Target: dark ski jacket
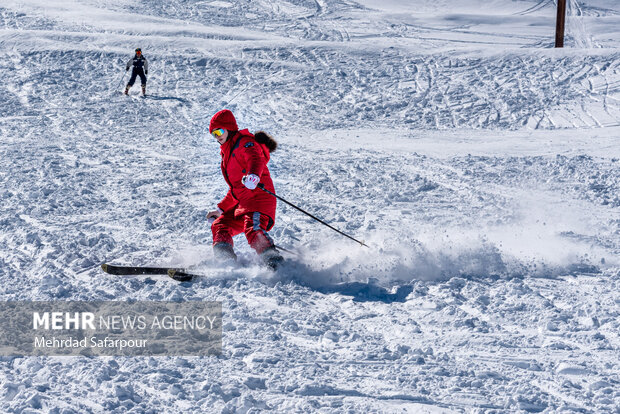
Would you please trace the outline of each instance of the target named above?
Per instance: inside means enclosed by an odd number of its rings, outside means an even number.
[[[235,217],[254,212],[259,212],[266,215],[275,221],[276,203],[276,198],[258,188],[251,190],[247,189],[241,181],[243,176],[250,174],[254,174],[260,177],[260,183],[268,190],[275,193],[274,187],[267,164],[270,158],[270,151],[274,151],[277,144],[270,136],[262,132],[258,132],[256,136],[246,129],[239,131],[228,131],[231,135],[225,143],[220,147],[222,160],[221,169],[224,177],[229,187],[228,193],[217,206],[224,212],[234,209]]]
[[[139,56],[139,57],[136,55],[126,63],[126,70],[128,70],[132,65],[134,70],[144,69],[145,72],[148,72],[148,62],[144,55]]]

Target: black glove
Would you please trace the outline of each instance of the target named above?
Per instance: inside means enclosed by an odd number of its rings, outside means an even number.
[[[148,75],[148,70],[147,71],[146,69],[145,74]]]
[[[126,71],[128,71],[130,69],[126,67]]]

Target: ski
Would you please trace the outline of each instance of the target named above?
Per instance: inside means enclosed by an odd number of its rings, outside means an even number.
[[[185,282],[193,280],[193,278],[197,276],[193,274],[185,272],[185,271],[177,269],[169,269],[167,273],[168,276],[173,279],[181,282]]]
[[[124,266],[112,265],[104,263],[100,266],[104,272],[114,275],[166,275],[175,280],[183,282],[187,281],[191,281],[194,277],[199,276],[189,273],[183,269],[179,269],[163,267],[130,266]]]

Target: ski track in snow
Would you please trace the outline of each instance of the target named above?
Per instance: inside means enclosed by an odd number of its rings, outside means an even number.
[[[610,0],[569,1],[566,50],[552,50],[555,5],[552,1],[432,2],[374,1],[173,1],[141,3],[125,0],[54,2],[8,0],[0,6],[0,154],[3,161],[0,171],[0,279],[3,300],[221,300],[225,309],[223,356],[198,358],[52,357],[0,358],[0,399],[5,412],[241,412],[617,412],[620,403],[619,348],[620,312],[620,152],[616,141],[620,130],[620,8]],[[254,255],[240,237],[237,248],[246,268],[219,267],[210,262],[210,230],[203,216],[226,192],[219,168],[219,148],[205,132],[211,115],[225,106],[234,111],[241,127],[272,132],[281,145],[269,164],[279,194],[369,244],[371,249],[360,248],[280,202],[273,238],[302,255],[273,275],[254,265]],[[156,277],[114,277],[100,272],[101,262],[192,267],[205,276],[190,285]],[[139,84],[123,97],[124,64],[138,44],[149,60],[148,98],[138,97]]]

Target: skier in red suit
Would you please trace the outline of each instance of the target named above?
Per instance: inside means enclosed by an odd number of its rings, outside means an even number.
[[[257,188],[259,183],[271,192],[276,193],[267,165],[271,154],[277,147],[276,141],[267,133],[260,131],[255,134],[250,133],[247,129],[239,130],[236,120],[231,111],[225,109],[215,113],[210,122],[209,131],[220,145],[222,174],[229,187],[227,194],[214,210],[207,213],[207,219],[215,219],[212,224],[213,244],[215,258],[226,260],[230,259],[237,260],[233,247],[233,237],[244,232],[250,246],[260,255],[267,266],[275,270],[279,263],[283,260],[268,232],[274,226],[276,206],[276,197]]]

